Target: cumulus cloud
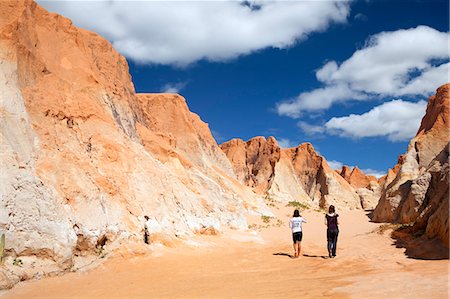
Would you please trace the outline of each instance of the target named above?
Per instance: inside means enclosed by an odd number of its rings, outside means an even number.
[[[331,169],[336,170],[341,170],[343,166],[343,163],[339,161],[333,160],[329,161],[327,161],[327,162]]]
[[[449,81],[448,74],[450,67],[448,50],[450,34],[446,32],[441,32],[426,26],[420,26],[410,29],[379,33],[369,38],[363,48],[354,52],[352,56],[340,64],[335,61],[329,61],[321,68],[316,71],[316,77],[324,86],[311,91],[301,93],[294,99],[277,105],[278,114],[295,118],[300,117],[302,111],[315,111],[327,109],[335,103],[353,100],[365,100],[382,97],[431,94],[436,88]]]
[[[297,124],[298,127],[307,135],[313,135],[325,133],[326,129],[322,126],[308,124],[308,123],[303,121],[299,121]]]
[[[38,0],[39,3],[47,9],[64,15],[72,19],[76,25],[97,32],[112,42],[115,48],[127,57],[141,63],[170,64],[184,66],[199,60],[222,61],[269,47],[278,48],[285,48],[307,38],[309,34],[325,30],[330,24],[345,22],[349,14],[349,1],[113,1],[64,1]]]
[[[297,118],[301,116],[302,111],[314,111],[323,110],[329,108],[333,103],[349,99],[355,99],[362,100],[367,98],[367,95],[360,92],[356,92],[344,85],[335,85],[333,86],[328,86],[323,88],[319,88],[309,92],[303,92],[295,99],[277,104],[277,108],[278,114],[288,116],[293,118]]]
[[[372,169],[371,168],[367,168],[365,169],[361,169],[362,172],[367,175],[376,176],[374,177],[379,178],[387,174],[386,173],[386,172],[381,171]]]
[[[332,135],[336,135],[354,138],[373,137],[384,136],[393,141],[406,141],[414,137],[419,127],[421,119],[425,113],[427,104],[424,100],[416,103],[399,100],[394,100],[375,107],[369,111],[360,115],[354,114],[342,117],[334,117],[317,129]]]
[[[355,20],[360,21],[368,21],[368,17],[365,15],[361,13],[359,13],[355,15],[354,18]]]
[[[186,87],[187,83],[185,82],[178,82],[174,83],[167,83],[161,88],[161,92],[166,93],[180,93],[180,91]]]

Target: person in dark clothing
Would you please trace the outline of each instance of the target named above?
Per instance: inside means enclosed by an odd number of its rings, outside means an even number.
[[[335,207],[332,205],[330,205],[328,214],[325,215],[325,223],[327,226],[327,245],[329,256],[330,258],[334,258],[336,255],[336,249],[338,236],[339,232],[338,225],[338,219],[339,215],[335,213]]]

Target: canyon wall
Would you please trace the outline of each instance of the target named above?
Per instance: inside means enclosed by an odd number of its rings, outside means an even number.
[[[1,174],[0,233],[6,234],[6,250],[9,260],[20,256],[25,267],[2,267],[0,274],[0,287],[9,287],[17,281],[34,277],[48,271],[56,272],[76,268],[78,260],[87,255],[113,249],[122,243],[144,244],[144,226],[150,235],[149,243],[159,242],[169,246],[196,233],[217,233],[228,228],[247,229],[246,214],[254,212],[270,214],[262,199],[238,182],[230,163],[213,138],[207,125],[196,115],[190,112],[183,97],[171,94],[136,94],[128,70],[127,62],[106,40],[94,33],[74,27],[69,19],[46,11],[34,2],[28,0],[0,1],[0,117]],[[47,270],[29,270],[40,263],[47,265]]]
[[[380,180],[364,175],[358,168],[333,171],[309,142],[289,149],[280,148],[275,138],[255,137],[246,142],[235,139],[218,146],[207,124],[189,110],[184,98],[175,94],[136,94],[125,58],[115,51],[110,43],[95,33],[74,27],[69,19],[46,11],[31,0],[0,0],[0,161],[1,165],[0,234],[5,234],[7,259],[4,267],[0,267],[0,288],[7,288],[21,280],[80,268],[92,256],[97,257],[133,243],[145,252],[149,245],[144,243],[144,231],[148,233],[147,243],[172,246],[191,239],[196,234],[217,234],[227,229],[247,229],[246,214],[272,215],[266,204],[272,201],[301,203],[312,208],[325,208],[332,203],[339,208],[367,209],[378,205],[373,215],[377,221],[413,222],[430,236],[448,237],[448,187],[448,142],[448,86],[441,87],[436,96],[432,98],[418,134],[397,166]],[[23,267],[12,267],[12,260],[17,257],[24,263]],[[385,186],[380,203],[381,186]]]
[[[327,208],[331,203],[341,208],[362,208],[362,201],[354,188],[342,177],[330,168],[322,156],[318,155],[310,143],[304,143],[295,148],[281,149],[273,136],[266,139],[262,137],[256,137],[245,142],[239,139],[234,139],[221,145],[221,147],[231,162],[239,180],[244,184],[252,188],[255,192],[273,200],[285,202],[296,201],[315,208]]]
[[[399,162],[388,175],[379,203],[373,213],[373,220],[380,222],[393,222],[411,225],[411,232],[420,235],[424,235],[429,238],[438,238],[449,248],[449,160],[449,143],[450,139],[449,132],[449,91],[450,85],[446,84],[437,89],[436,95],[430,97],[425,115],[416,136],[410,141],[407,152],[399,158]]]
[[[365,175],[356,165],[351,171],[349,166],[343,166],[341,170],[336,172],[342,177],[354,188],[360,199],[362,208],[367,209],[372,209],[376,206],[381,195],[384,177],[383,177],[378,180],[375,176]]]

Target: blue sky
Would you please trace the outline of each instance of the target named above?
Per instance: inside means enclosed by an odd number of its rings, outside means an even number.
[[[416,132],[425,109],[427,99],[439,85],[448,82],[449,58],[449,1],[278,1],[274,2],[198,1],[165,2],[157,1],[70,1],[57,2],[40,0],[40,4],[52,11],[58,12],[72,19],[76,25],[95,31],[111,41],[116,49],[127,57],[136,92],[178,92],[186,98],[190,109],[207,122],[219,143],[235,138],[247,140],[255,136],[275,136],[283,146],[294,146],[309,141],[334,167],[342,164],[359,167],[375,173],[382,173],[396,164],[398,155],[406,151],[408,141]]]

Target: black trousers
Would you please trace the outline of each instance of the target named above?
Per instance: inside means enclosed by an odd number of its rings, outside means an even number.
[[[336,250],[337,242],[339,231],[338,229],[327,229],[327,245],[329,254],[333,255],[331,256],[336,256]]]

